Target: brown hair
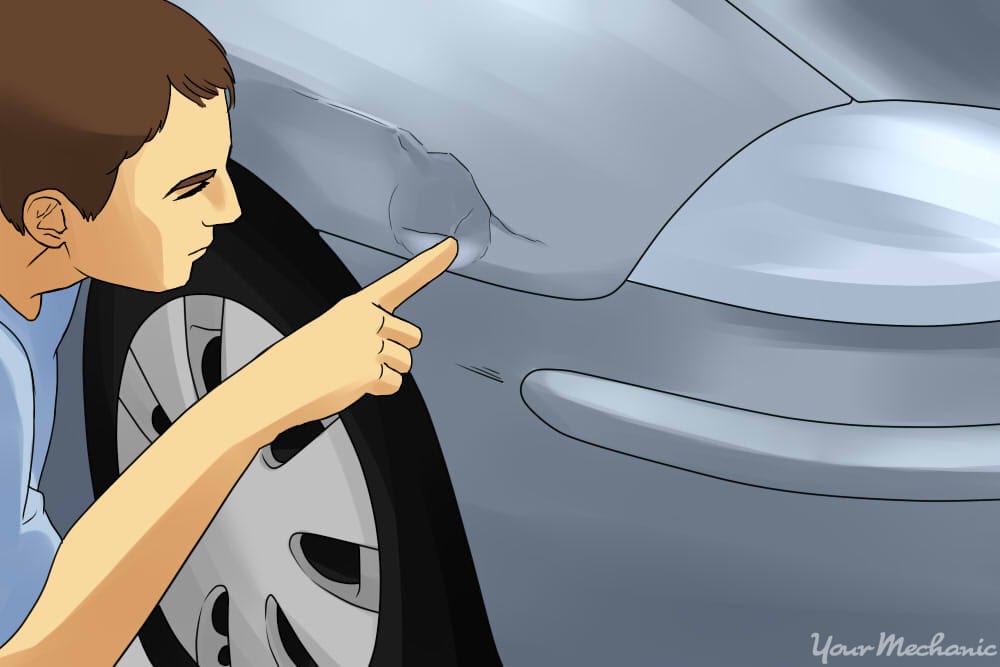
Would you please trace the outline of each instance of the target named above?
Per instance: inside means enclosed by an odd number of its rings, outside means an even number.
[[[230,108],[234,100],[234,77],[223,47],[203,25],[167,0],[6,0],[0,4],[0,163],[0,210],[21,234],[25,229],[22,213],[29,194],[45,189],[59,189],[89,221],[102,211],[110,196],[121,162],[134,154],[162,128],[167,114],[171,87],[200,105],[225,90]]]

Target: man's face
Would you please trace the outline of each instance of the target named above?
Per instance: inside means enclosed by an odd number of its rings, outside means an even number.
[[[233,222],[242,214],[226,167],[230,146],[230,131],[227,105],[222,93],[200,107],[172,89],[168,113],[162,130],[133,156],[121,163],[113,190],[106,206],[93,221],[78,220],[67,226],[64,238],[70,259],[77,271],[100,280],[147,291],[161,291],[181,286],[187,282],[193,262],[203,255],[213,238],[213,225]]]

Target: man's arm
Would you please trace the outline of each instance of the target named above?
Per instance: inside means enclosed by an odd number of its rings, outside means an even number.
[[[272,424],[251,421],[253,415],[268,414],[267,410],[255,409],[253,394],[243,385],[250,375],[238,373],[188,410],[125,471],[74,525],[59,548],[43,592],[24,624],[0,652],[0,665],[43,664],[112,665],[128,645],[259,448],[277,435]]]

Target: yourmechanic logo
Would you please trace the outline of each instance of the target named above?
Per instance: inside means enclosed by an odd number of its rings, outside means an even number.
[[[893,633],[880,632],[877,644],[847,644],[836,641],[833,635],[822,636],[815,632],[810,635],[812,639],[812,655],[819,658],[822,664],[827,665],[833,658],[882,657],[910,657],[914,658],[935,657],[998,657],[998,646],[994,643],[985,643],[985,638],[980,638],[975,645],[948,643],[944,632],[935,633],[928,643],[915,643]]]

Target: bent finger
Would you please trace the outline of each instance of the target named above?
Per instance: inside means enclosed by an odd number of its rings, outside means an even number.
[[[391,340],[385,340],[383,348],[378,358],[378,361],[388,366],[392,369],[400,373],[407,373],[411,369],[412,363],[412,357],[409,349]]]
[[[384,320],[378,332],[383,338],[394,341],[405,347],[410,348],[418,346],[422,338],[422,332],[420,328],[407,321],[389,314],[385,314]]]
[[[402,375],[386,365],[382,363],[382,373],[378,380],[373,385],[370,393],[377,395],[387,395],[397,392],[402,383]]]

